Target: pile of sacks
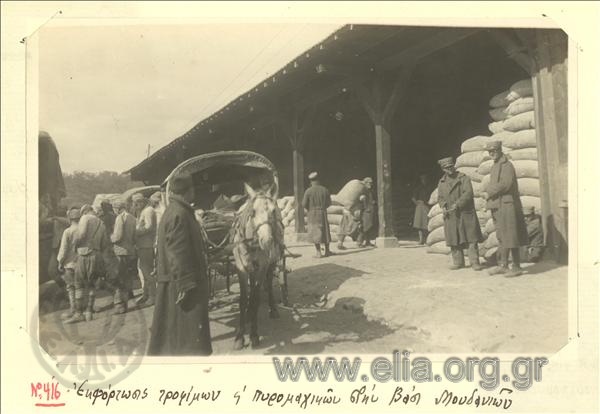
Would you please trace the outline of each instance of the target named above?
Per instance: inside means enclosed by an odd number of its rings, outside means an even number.
[[[476,136],[468,139],[461,144],[461,154],[456,161],[456,169],[470,177],[474,189],[475,206],[485,241],[480,244],[480,255],[488,260],[492,259],[497,251],[498,243],[491,213],[485,210],[486,204],[484,194],[490,179],[490,174],[493,163],[485,149],[487,142],[498,140],[502,142],[504,152],[515,167],[523,207],[534,206],[538,215],[541,207],[535,124],[533,92],[530,78],[514,83],[508,90],[494,96],[490,101],[490,115],[493,121],[488,125],[492,136]],[[442,210],[437,203],[437,189],[431,195],[429,204],[434,205],[429,214],[428,234],[427,243],[429,253],[449,254],[450,250],[445,244]]]
[[[282,220],[284,227],[289,227],[291,223],[292,228],[295,220],[295,200],[294,196],[285,196],[285,197],[278,199],[277,202],[278,207],[281,213]]]
[[[489,124],[489,129],[493,134],[491,138],[502,142],[503,151],[511,161],[516,171],[522,207],[534,207],[538,215],[541,211],[540,187],[535,123],[534,102],[532,85],[530,79],[519,81],[512,85],[510,89],[494,96],[490,101],[490,115],[494,121]],[[498,242],[493,222],[490,218],[482,229],[486,238],[480,249],[480,254],[488,260],[494,257],[498,246]],[[477,170],[478,174],[483,176],[482,185],[486,189],[490,179],[490,173],[493,161],[489,160],[481,163]]]
[[[428,224],[428,231],[429,233],[426,242],[428,249],[428,253],[450,254],[450,249],[445,242],[443,213],[441,208],[438,203],[438,193],[437,188],[432,193],[428,203],[428,204],[433,206],[430,210],[428,215],[429,219]]]

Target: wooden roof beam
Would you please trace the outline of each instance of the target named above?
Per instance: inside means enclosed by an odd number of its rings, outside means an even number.
[[[426,56],[451,45],[472,35],[480,31],[480,29],[472,28],[453,28],[451,29],[440,29],[439,33],[419,43],[385,59],[376,65],[376,69],[385,71],[390,70],[407,63],[414,62]]]
[[[521,43],[521,39],[516,36],[511,36],[511,33],[501,30],[489,30],[488,32],[499,46],[504,49],[508,57],[515,61],[520,66],[529,74],[532,74],[533,62],[526,45]]]
[[[308,107],[317,105],[343,93],[344,93],[344,89],[349,90],[352,84],[352,79],[348,77],[328,87],[322,89],[313,94],[303,97],[295,99],[294,107],[299,110],[307,109]]]

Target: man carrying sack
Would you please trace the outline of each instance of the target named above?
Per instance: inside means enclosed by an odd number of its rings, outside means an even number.
[[[499,140],[487,143],[486,148],[494,162],[490,174],[490,183],[485,191],[487,195],[487,209],[491,211],[499,245],[498,250],[498,259],[499,265],[489,271],[489,275],[504,274],[509,277],[514,277],[523,274],[520,265],[520,247],[528,245],[528,236],[521,203],[515,169],[513,165],[502,152],[502,144]],[[508,266],[509,254],[512,254],[513,266],[509,272]]]
[[[455,169],[453,158],[449,157],[438,160],[439,164],[444,173],[438,184],[438,202],[443,211],[444,216],[444,230],[446,243],[451,249],[453,263],[450,267],[451,271],[465,267],[463,248],[468,247],[468,256],[472,269],[478,271],[482,269],[479,260],[478,244],[482,239],[482,235],[475,209],[472,184],[468,177]]]

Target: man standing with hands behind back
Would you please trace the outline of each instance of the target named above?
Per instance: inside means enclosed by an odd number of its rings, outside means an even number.
[[[449,269],[456,270],[465,267],[463,248],[467,247],[469,259],[472,269],[478,271],[482,269],[479,260],[478,244],[482,239],[481,229],[475,209],[472,184],[469,178],[464,174],[456,170],[451,156],[437,161],[444,173],[438,184],[438,202],[443,211],[444,217],[444,230],[446,243],[451,249],[453,263]]]
[[[212,350],[208,310],[209,293],[205,245],[202,238],[200,226],[195,218],[194,211],[190,204],[194,198],[194,190],[192,178],[188,173],[172,178],[170,185],[169,203],[165,210],[158,228],[157,245],[157,286],[155,306],[148,355],[210,355]]]

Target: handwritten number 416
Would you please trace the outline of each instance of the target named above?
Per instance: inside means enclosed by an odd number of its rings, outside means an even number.
[[[46,401],[58,400],[62,394],[59,390],[59,383],[52,381],[42,383],[40,382],[35,383],[31,383],[31,397],[41,399],[45,396]]]

